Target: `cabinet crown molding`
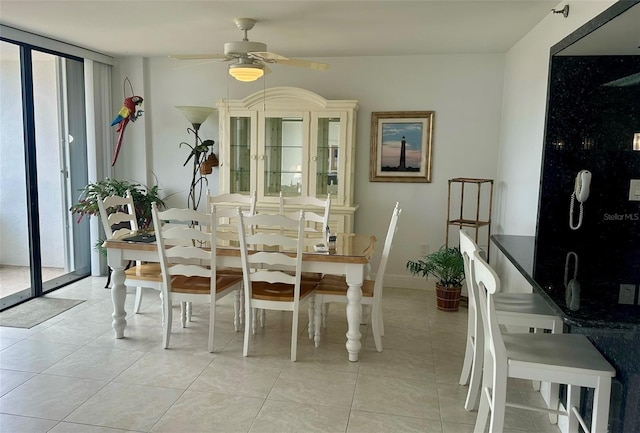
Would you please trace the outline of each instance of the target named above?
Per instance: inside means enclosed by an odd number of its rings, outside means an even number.
[[[282,86],[265,89],[254,93],[240,100],[219,100],[216,105],[220,109],[243,109],[259,111],[278,110],[291,108],[292,104],[298,107],[308,107],[309,110],[319,109],[328,110],[358,110],[358,100],[328,100],[314,92],[302,88]]]

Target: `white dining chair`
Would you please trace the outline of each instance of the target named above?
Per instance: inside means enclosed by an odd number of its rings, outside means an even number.
[[[120,239],[128,236],[132,236],[136,235],[139,229],[135,207],[132,196],[129,190],[124,197],[115,195],[109,196],[103,198],[98,196],[97,202],[100,216],[107,239]],[[136,287],[135,299],[133,313],[138,314],[141,308],[143,292],[144,287],[150,288],[156,290],[161,293],[162,276],[159,263],[142,263],[138,261],[135,266],[131,266],[125,270],[125,286],[132,287]]]
[[[289,197],[285,196],[280,191],[279,206],[279,214],[294,217],[300,210],[304,210],[305,214],[305,236],[312,234],[316,234],[316,239],[320,236],[324,236],[329,223],[331,204],[331,194],[327,194],[326,200],[310,196],[301,196]]]
[[[480,252],[478,245],[465,231],[460,230],[460,250],[464,260],[465,278],[469,294],[468,301],[468,320],[465,356],[459,383],[463,385],[469,384],[464,407],[468,411],[477,409],[480,392],[483,363],[483,339],[481,317],[473,295],[477,288],[474,284],[470,274],[472,260],[475,252]],[[538,293],[510,293],[500,292],[493,296],[498,320],[501,325],[512,325],[520,327],[532,328],[538,331],[548,330],[552,333],[563,333],[563,323],[561,318],[557,316],[545,300]],[[558,388],[555,384],[550,386],[549,393],[550,404],[555,405],[558,398]],[[534,382],[534,386],[538,389],[539,384]],[[555,421],[553,415],[551,420]]]
[[[295,218],[302,209],[305,214],[304,238],[303,242],[305,247],[311,248],[315,245],[328,243],[328,238],[326,240],[327,230],[330,230],[329,223],[331,204],[331,194],[327,193],[327,198],[323,200],[319,198],[311,196],[296,196],[290,197],[284,196],[281,190],[279,197],[279,214]],[[324,274],[313,272],[303,272],[302,277],[303,281],[320,281]],[[313,303],[309,303],[309,316],[314,318],[315,312],[315,308]],[[314,331],[312,321],[310,321],[309,330],[309,339],[313,338]],[[265,321],[264,311],[262,311],[260,317],[261,322]],[[281,231],[286,234],[282,227]]]
[[[215,206],[219,215],[226,215],[218,219],[217,232],[217,237],[218,241],[227,244],[238,242],[237,219],[237,209],[240,208],[245,216],[255,215],[257,211],[257,196],[255,191],[248,195],[237,193],[226,193],[212,196],[208,190],[207,195],[208,210]],[[218,272],[226,274],[236,274],[242,276],[242,271],[241,267],[218,267]],[[238,300],[240,307],[240,311],[244,311],[244,290],[238,291]],[[244,313],[238,316],[239,321],[236,327],[236,331],[239,331],[244,319]],[[253,226],[248,228],[253,234]],[[226,209],[232,210],[232,212],[226,212]]]
[[[302,262],[305,213],[301,211],[296,220],[280,215],[259,214],[252,216],[245,216],[239,211],[238,228],[244,281],[245,303],[245,328],[243,354],[246,358],[249,351],[250,329],[255,335],[256,329],[255,309],[292,311],[291,350],[291,361],[297,361],[297,348],[298,320],[300,304],[306,301],[313,302],[317,282],[302,280]],[[281,227],[289,233],[296,232],[295,236],[282,234],[279,229],[274,231],[265,230],[251,234],[246,230],[246,226],[255,226],[276,228]],[[257,251],[260,245],[267,248]]]
[[[185,302],[209,303],[209,323],[208,352],[214,352],[216,301],[225,296],[232,294],[242,287],[242,276],[217,273],[216,212],[214,206],[211,213],[203,213],[190,209],[169,209],[159,212],[154,202],[152,206],[152,213],[161,268],[164,282],[163,287],[164,300],[163,305],[165,320],[163,326],[163,347],[168,349],[171,335],[173,301],[181,302],[181,326],[186,327],[184,307]],[[236,317],[239,312],[236,305]]]
[[[214,204],[218,210],[225,208],[230,208],[234,209],[241,208],[244,215],[255,215],[257,204],[257,197],[255,191],[248,195],[236,193],[228,193],[217,195],[211,195],[209,191],[207,193],[207,206],[209,210]],[[237,233],[237,224],[235,216],[238,212],[234,212],[234,216],[226,218],[226,220],[218,220],[218,230],[220,231],[228,228]]]
[[[375,280],[365,279],[362,286],[362,294],[361,305],[371,305],[371,324],[375,345],[378,352],[383,351],[382,340],[384,333],[384,327],[382,307],[382,300],[384,284],[384,276],[397,227],[398,218],[401,213],[398,202],[396,202],[390,221],[377,271]],[[334,302],[347,303],[347,295],[348,285],[344,276],[326,275],[320,282],[316,291],[315,304],[315,344],[318,348],[320,341],[321,327],[326,327],[329,304]]]
[[[587,433],[606,433],[610,402],[611,378],[615,376],[615,370],[585,336],[580,334],[520,333],[502,334],[495,302],[495,295],[500,292],[500,279],[477,250],[471,262],[471,278],[477,289],[474,294],[482,319],[482,331],[485,340],[484,349],[485,362],[480,403],[474,433],[483,433],[489,420],[489,433],[503,433],[506,407],[553,413],[567,418],[568,433],[578,433],[578,423]],[[507,402],[506,398],[508,378],[526,379],[567,385],[567,402],[564,411],[557,405],[548,409]],[[587,426],[580,413],[581,387],[594,388],[593,405],[591,415],[591,427]]]
[[[229,209],[233,210],[232,214],[218,219],[218,223],[217,227],[219,240],[234,241],[238,241],[237,222],[237,209],[240,208],[244,216],[255,215],[257,211],[257,204],[256,193],[255,191],[249,195],[245,195],[237,193],[228,193],[215,196],[208,194],[208,209],[210,210],[212,206],[216,207],[219,213],[224,209]],[[233,272],[242,273],[241,269],[230,268],[226,271]],[[248,229],[253,230],[253,226]]]

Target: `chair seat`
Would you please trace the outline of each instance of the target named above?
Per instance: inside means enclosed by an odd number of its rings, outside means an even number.
[[[546,301],[538,293],[510,293],[503,292],[494,294],[494,301],[498,315],[504,312],[509,312],[521,314],[530,314],[552,316],[557,316]]]
[[[322,280],[326,282],[336,282],[340,283],[342,282],[346,284],[346,279],[344,275],[325,274],[322,276]]]
[[[317,294],[332,295],[338,295],[345,296],[347,292],[348,288],[345,277],[335,276],[331,276],[328,279],[326,275],[318,285],[316,292]],[[375,281],[373,280],[364,280],[362,287],[362,297],[373,297]]]
[[[318,282],[323,279],[323,275],[322,273],[310,272],[301,272],[301,279],[304,281],[313,281]],[[284,272],[290,275],[295,275],[295,272],[287,271]]]
[[[302,272],[301,275],[302,280],[310,281],[314,281],[318,282],[322,280],[323,276],[321,273],[309,272]]]
[[[243,275],[242,270],[241,268],[236,268],[227,267],[223,268],[217,268],[216,271],[218,275],[237,275],[241,276]]]
[[[502,334],[507,354],[507,358],[510,366],[526,367],[530,364],[532,368],[539,370],[541,365],[547,365],[550,369],[560,373],[575,375],[578,369],[581,374],[592,375],[604,375],[614,377],[615,371],[602,355],[584,335],[574,334]]]
[[[209,293],[210,289],[210,279],[206,277],[192,276],[194,277],[188,277],[181,275],[179,275],[172,278],[171,285],[171,291],[177,293],[200,294]],[[242,277],[238,275],[217,275],[216,282],[216,292],[219,293],[239,282],[242,281]]]
[[[126,279],[131,280],[138,280],[156,282],[162,282],[161,268],[159,263],[150,263],[148,264],[143,264],[135,266],[130,268],[125,271],[125,275]]]
[[[256,299],[274,301],[292,302],[294,300],[293,289],[292,285],[281,283],[269,283],[260,281],[252,283],[252,297]],[[317,286],[317,283],[312,281],[302,281],[300,289],[300,300],[302,300],[312,293]]]

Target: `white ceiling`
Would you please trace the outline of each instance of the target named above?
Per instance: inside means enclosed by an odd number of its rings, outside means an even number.
[[[216,1],[158,0],[154,1],[32,0],[0,1],[0,20],[2,24],[43,35],[112,56],[165,56],[171,54],[222,53],[224,42],[241,40],[242,34],[232,20],[237,17],[248,17],[258,20],[248,39],[267,43],[269,51],[291,57],[328,57],[374,55],[400,55],[505,52],[543,19],[559,2],[538,0],[464,1],[453,0],[441,1],[363,1],[322,0],[318,1]]]

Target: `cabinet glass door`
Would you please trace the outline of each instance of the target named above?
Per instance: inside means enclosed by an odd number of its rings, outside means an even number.
[[[259,156],[258,167],[258,173],[263,172],[262,197],[277,197],[282,190],[283,196],[298,196],[304,193],[304,181],[303,174],[305,169],[304,162],[305,144],[308,133],[308,124],[303,117],[294,116],[290,117],[265,117],[265,125],[264,154]],[[264,162],[264,168],[259,166]]]
[[[230,180],[229,191],[232,193],[251,194],[251,189],[251,117],[230,117],[229,162]]]
[[[338,193],[338,186],[340,182],[339,175],[340,160],[341,156],[339,152],[341,119],[338,117],[331,117],[318,119],[316,154],[314,160],[316,165],[315,194],[318,197],[325,197],[329,192],[334,198]]]

